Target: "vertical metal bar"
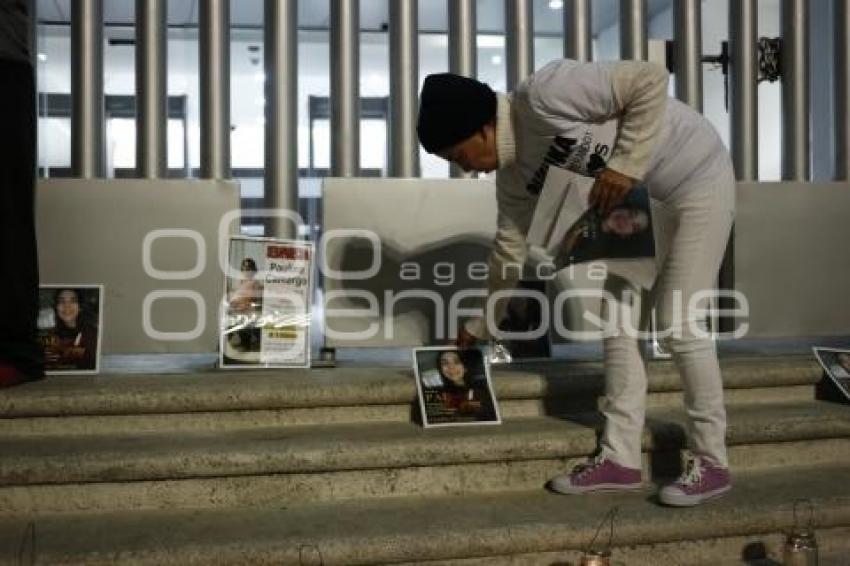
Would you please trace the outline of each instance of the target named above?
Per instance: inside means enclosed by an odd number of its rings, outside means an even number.
[[[452,73],[472,78],[477,77],[476,12],[476,0],[448,0],[448,19],[449,71]]]
[[[265,142],[265,203],[267,208],[286,210],[297,213],[298,209],[297,112],[297,0],[265,0],[264,50],[266,117]],[[267,223],[266,235],[290,238],[297,236],[297,227],[289,221],[271,218]]]
[[[418,105],[418,0],[390,0],[389,7],[390,24],[389,31],[390,59],[390,134],[391,146],[389,175],[396,177],[418,177],[420,173],[418,138],[416,132],[416,121]]]
[[[506,84],[508,92],[512,90],[533,72],[534,67],[533,20],[533,0],[505,0],[506,69]]]
[[[476,79],[477,69],[476,0],[448,0],[448,33],[449,55],[449,72]],[[472,173],[467,173],[455,163],[450,163],[450,176],[454,178],[466,178],[471,177]]]
[[[71,70],[72,90],[71,136],[72,176],[82,178],[101,178],[105,176],[104,141],[103,51],[103,9],[102,0],[75,0],[72,4],[71,30],[72,40]]]
[[[834,51],[834,0],[820,0],[810,3],[809,28],[809,104],[811,119],[809,128],[810,134],[810,181],[827,182],[833,178],[835,161],[834,140],[835,132],[834,75],[833,59],[829,57]]]
[[[33,93],[35,113],[34,117],[36,121],[35,130],[36,137],[33,148],[36,153],[33,163],[34,172],[32,177],[36,180],[40,177],[42,177],[39,163],[38,148],[38,120],[44,114],[43,101],[38,88],[38,80],[40,68],[40,61],[38,57],[38,32],[39,28],[38,23],[38,11],[37,2],[28,2],[26,8],[28,9],[29,23],[29,35],[30,57],[33,73],[34,86]],[[45,176],[46,178],[48,169],[45,166]]]
[[[729,78],[730,104],[730,144],[736,178],[740,181],[754,181],[758,179],[758,123],[757,100],[758,61],[757,42],[757,0],[737,0],[729,4],[730,73]],[[734,263],[734,226],[721,266],[719,277],[719,288],[729,290],[735,288]],[[734,327],[735,321],[733,317],[720,318],[719,324],[721,332],[730,332]],[[728,299],[722,299],[718,302],[721,308],[727,309],[733,306]]]
[[[564,57],[584,62],[592,61],[592,16],[590,0],[566,0],[563,7],[564,13]]]
[[[39,62],[38,55],[38,11],[37,2],[29,2],[25,5],[28,11],[29,23],[29,37],[30,59],[34,72],[37,72],[37,66]]]
[[[199,7],[199,31],[200,49],[199,53],[200,91],[201,177],[206,178],[219,179],[231,177],[230,152],[230,0],[201,0]]]
[[[144,178],[162,178],[167,176],[167,50],[166,46],[167,16],[165,0],[136,0],[136,69],[137,127],[136,162],[137,174]]]
[[[741,181],[754,181],[758,179],[758,121],[757,98],[758,58],[756,38],[757,34],[757,0],[737,0],[730,3],[729,22],[730,52],[731,50],[730,93],[731,151],[737,179]]]
[[[189,147],[188,118],[186,114],[186,105],[183,103],[183,116],[181,121],[182,125],[183,137],[183,174],[185,178],[190,178],[192,175],[192,170],[190,162]]]
[[[620,0],[620,51],[622,60],[647,60],[648,54],[647,31],[647,0]]]
[[[810,177],[810,125],[809,102],[809,67],[808,0],[782,0],[782,36],[783,40],[781,53],[782,75],[782,105],[783,111],[782,146],[783,150],[782,167],[783,180],[807,181]]]
[[[360,122],[359,69],[359,0],[330,0],[331,29],[330,40],[331,58],[330,103],[331,176],[348,177],[358,176],[360,169]]]
[[[676,95],[678,99],[701,112],[703,108],[703,94],[701,61],[702,53],[701,20],[701,0],[677,0],[673,5],[674,16],[675,60],[675,73]]]
[[[835,104],[835,144],[836,148],[835,169],[835,180],[846,181],[850,180],[850,0],[834,0],[835,11],[834,80]]]

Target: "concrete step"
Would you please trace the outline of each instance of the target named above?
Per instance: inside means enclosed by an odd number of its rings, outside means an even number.
[[[744,558],[782,563],[778,551],[784,531],[791,529],[793,500],[807,497],[813,504],[822,566],[846,565],[850,549],[850,486],[846,480],[849,467],[796,467],[737,476],[734,490],[725,497],[693,509],[672,509],[657,505],[653,490],[631,493],[607,493],[579,496],[560,496],[540,490],[481,495],[362,500],[329,504],[280,505],[258,509],[178,510],[78,515],[68,514],[0,519],[0,563],[15,563],[18,548],[27,549],[22,559],[47,564],[309,564],[340,565],[422,563],[433,560],[440,564],[575,564],[580,550],[587,546],[601,517],[614,506],[619,507],[614,539],[614,563],[642,566],[665,564],[712,565],[740,564]],[[35,538],[23,538],[26,532],[35,532]]]
[[[0,436],[98,434],[106,429],[115,433],[215,431],[317,424],[369,422],[408,422],[416,408],[412,371],[403,369],[350,367],[330,369],[244,372],[214,372],[174,375],[131,375],[63,376],[0,391]],[[589,363],[548,363],[495,368],[493,380],[503,415],[508,418],[556,415],[595,409],[603,388],[601,364]],[[736,358],[722,361],[727,403],[780,403],[811,400],[814,396],[812,385],[820,379],[821,369],[810,357]],[[671,362],[654,362],[649,364],[649,406],[659,407],[682,406],[679,376]]]
[[[546,418],[508,420],[501,426],[425,430],[411,423],[374,423],[207,433],[108,435],[81,437],[23,437],[0,439],[0,514],[198,507],[256,506],[378,497],[479,493],[538,488],[551,476],[564,470],[569,459],[586,457],[594,451],[601,420],[597,414],[576,414],[568,419]],[[769,469],[803,463],[814,465],[850,464],[850,407],[822,402],[788,404],[733,405],[728,408],[730,457],[734,472]],[[678,474],[680,462],[678,450],[684,445],[683,412],[660,408],[648,411],[644,442],[646,478]]]

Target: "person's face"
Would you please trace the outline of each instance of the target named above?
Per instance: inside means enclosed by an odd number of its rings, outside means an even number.
[[[850,354],[844,353],[839,353],[837,356],[838,363],[847,371],[850,372]]]
[[[65,290],[60,292],[57,299],[56,312],[61,321],[66,325],[71,327],[76,326],[76,321],[80,312],[80,308],[77,296],[75,292],[69,290]]]
[[[612,210],[605,219],[605,230],[623,237],[627,237],[646,229],[648,226],[648,218],[644,211],[622,208]]]
[[[498,158],[496,146],[495,129],[495,124],[486,124],[482,129],[466,139],[436,154],[442,158],[455,163],[467,172],[490,172],[498,168]]]
[[[248,280],[254,279],[255,273],[252,269],[247,268],[243,268],[241,271],[243,279]]]
[[[440,359],[440,369],[443,376],[448,379],[456,385],[463,385],[466,369],[456,352],[447,352],[442,355]]]

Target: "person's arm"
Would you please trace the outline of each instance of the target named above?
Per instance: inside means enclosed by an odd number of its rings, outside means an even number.
[[[497,184],[497,201],[498,206],[497,229],[494,245],[488,259],[488,298],[500,290],[515,288],[521,274],[527,255],[526,236],[531,222],[535,201],[529,197],[515,194],[515,188],[507,186],[510,180],[500,180]],[[458,345],[465,347],[470,346],[475,339],[486,340],[492,337],[487,328],[487,312],[485,306],[485,316],[468,320],[461,330],[461,334],[458,338]],[[503,319],[510,298],[504,298],[495,302],[492,318],[497,324]]]
[[[548,65],[533,75],[525,85],[529,102],[534,110],[540,114],[586,122],[597,122],[618,118],[618,135],[608,162],[608,167],[634,179],[641,179],[645,174],[661,124],[667,99],[668,73],[664,68],[654,63],[639,61],[580,63],[565,60]]]
[[[589,204],[605,212],[620,202],[636,181],[644,177],[661,127],[667,98],[668,72],[662,67],[650,62],[632,61],[593,63],[579,63],[565,60],[548,65],[535,74],[523,86],[530,105],[541,115],[587,122],[598,122],[616,118],[618,122],[618,134],[607,167],[597,175],[597,180],[589,196]]]

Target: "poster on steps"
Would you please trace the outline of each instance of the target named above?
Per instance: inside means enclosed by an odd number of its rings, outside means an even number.
[[[494,395],[487,360],[482,350],[476,348],[462,349],[453,346],[416,348],[413,352],[413,362],[423,426],[427,428],[464,425],[500,424],[501,420],[495,395]]]
[[[228,269],[225,275],[223,300],[221,305],[220,346],[220,368],[273,368],[310,367],[310,331],[314,250],[311,242],[236,236],[228,240]]]
[[[90,374],[99,372],[100,363],[103,304],[103,285],[41,285],[39,289],[39,311],[37,325],[38,337],[43,349],[46,373],[51,375],[60,374]]]
[[[815,347],[813,350],[816,357],[828,376],[835,384],[847,400],[850,400],[850,350]]]

